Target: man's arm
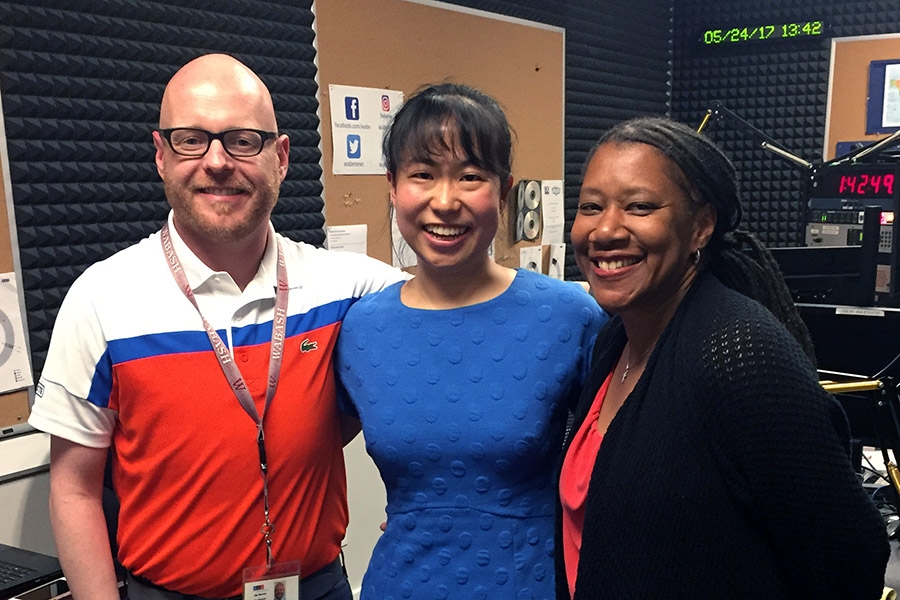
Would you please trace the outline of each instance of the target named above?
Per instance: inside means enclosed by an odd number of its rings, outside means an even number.
[[[102,503],[103,477],[107,453],[107,448],[91,448],[51,435],[50,502],[50,515],[57,549],[62,567],[73,596],[77,600],[118,600],[119,596]]]

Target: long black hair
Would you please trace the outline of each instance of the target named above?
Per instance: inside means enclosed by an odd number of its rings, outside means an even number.
[[[809,333],[798,312],[778,266],[771,254],[754,235],[738,229],[742,216],[742,212],[735,169],[728,157],[711,141],[688,126],[665,117],[642,117],[617,124],[604,135],[591,150],[585,163],[585,169],[599,146],[609,143],[641,143],[654,147],[673,163],[680,172],[669,174],[684,187],[694,208],[710,203],[716,210],[716,224],[699,267],[708,269],[727,286],[762,303],[779,319],[799,342],[810,359],[815,363],[815,352]]]

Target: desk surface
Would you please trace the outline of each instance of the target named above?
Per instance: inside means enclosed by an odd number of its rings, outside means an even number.
[[[12,479],[49,469],[50,457],[50,436],[45,433],[35,431],[8,438],[0,439],[0,483]]]

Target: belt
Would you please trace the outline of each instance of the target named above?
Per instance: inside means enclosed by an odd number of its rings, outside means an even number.
[[[340,556],[333,561],[333,562],[319,570],[301,579],[301,598],[313,600],[335,586],[339,578],[345,578],[346,574]],[[168,589],[138,575],[128,572],[128,583],[130,587],[136,584],[137,589],[146,588],[146,591],[154,590],[159,593],[154,596],[146,596],[150,598],[164,600],[243,600],[241,595],[220,599],[213,599],[201,596],[183,594]]]

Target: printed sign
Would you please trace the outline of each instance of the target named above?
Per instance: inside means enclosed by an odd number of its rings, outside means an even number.
[[[389,90],[335,85],[330,85],[329,90],[332,121],[333,171],[334,175],[368,174],[383,175],[385,168],[381,152],[381,144],[384,133],[403,100],[402,92]]]

